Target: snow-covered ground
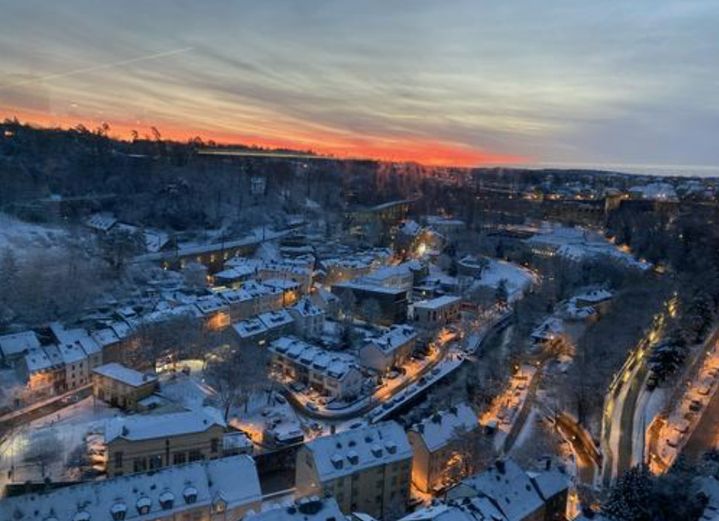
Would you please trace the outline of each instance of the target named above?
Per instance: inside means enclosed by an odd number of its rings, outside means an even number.
[[[19,257],[33,254],[39,250],[47,252],[61,247],[60,243],[68,236],[67,231],[61,228],[49,225],[42,225],[25,222],[0,212],[0,253],[6,249],[12,250],[15,255]]]
[[[531,271],[521,266],[501,260],[490,258],[488,268],[483,270],[481,276],[475,283],[476,286],[487,287],[495,289],[499,286],[501,280],[505,280],[509,301],[512,302],[518,300],[529,287],[537,281],[537,276]]]
[[[84,447],[86,434],[100,430],[106,419],[121,415],[121,412],[100,401],[95,401],[93,397],[89,397],[56,413],[43,417],[10,432],[0,447],[0,485],[4,485],[9,476],[9,470],[14,469],[13,482],[23,482],[27,480],[39,481],[43,479],[40,463],[31,461],[33,455],[46,454],[41,458],[45,463],[45,474],[55,481],[78,479],[78,470],[72,460],[73,453]]]

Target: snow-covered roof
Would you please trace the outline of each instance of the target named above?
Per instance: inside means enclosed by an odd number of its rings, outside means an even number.
[[[208,295],[197,298],[194,303],[195,305],[203,315],[214,313],[226,309],[226,301],[219,296],[214,294],[212,295]]]
[[[58,346],[62,359],[65,364],[72,364],[80,362],[87,359],[87,355],[79,344],[75,343],[71,344],[59,344]]]
[[[429,451],[433,452],[445,446],[455,438],[459,432],[469,432],[473,431],[479,427],[478,417],[469,405],[465,403],[461,403],[444,411],[438,412],[416,424],[412,426],[411,430],[415,431],[421,438]]]
[[[552,468],[541,472],[529,472],[527,473],[534,483],[539,492],[545,501],[564,491],[569,487],[570,481],[566,473],[562,472],[556,468]]]
[[[231,267],[214,274],[215,279],[230,281],[241,280],[249,277],[255,274],[255,267],[248,265],[241,266]]]
[[[325,312],[313,303],[309,297],[305,296],[296,303],[291,309],[292,312],[297,314],[303,317],[308,317],[321,315]]]
[[[481,473],[465,479],[457,486],[448,492],[448,498],[453,499],[464,496],[476,496],[483,495],[492,499],[508,521],[522,521],[543,507],[544,501],[528,474],[511,459],[498,462],[493,466]]]
[[[286,506],[276,506],[259,513],[252,513],[243,518],[247,521],[341,521],[347,518],[341,511],[335,499],[331,497],[322,498],[310,496],[296,500],[292,505]]]
[[[400,233],[410,236],[414,236],[421,231],[421,227],[416,221],[412,220],[408,220],[403,222],[399,229]]]
[[[610,299],[613,297],[613,293],[611,291],[604,289],[594,289],[596,290],[591,290],[573,297],[574,301],[580,300],[588,302],[594,304],[602,302]]]
[[[107,421],[105,427],[105,439],[106,443],[120,438],[133,441],[144,440],[204,432],[213,426],[225,427],[226,425],[219,412],[211,408],[207,407],[200,410],[179,412],[160,415],[140,415],[114,418]]]
[[[398,423],[391,421],[342,432],[334,435],[316,438],[305,445],[312,454],[317,472],[320,480],[324,481],[351,474],[355,472],[376,466],[412,458],[412,451],[405,432]]]
[[[283,290],[294,290],[300,287],[299,283],[290,279],[272,278],[263,281],[262,283],[266,286],[270,288],[278,291]]]
[[[98,330],[92,331],[90,334],[93,339],[101,346],[105,346],[113,344],[120,340],[117,334],[110,328],[106,328]]]
[[[47,521],[112,520],[111,512],[125,512],[124,521],[155,519],[169,517],[186,510],[205,509],[219,500],[225,501],[228,509],[257,504],[261,501],[261,490],[254,461],[249,456],[242,455],[172,466],[146,473],[136,473],[110,479],[89,482],[55,489],[46,493],[29,493],[0,501],[0,519],[21,519],[25,521]],[[149,507],[148,513],[140,514],[140,507]]]
[[[286,336],[271,342],[269,347],[270,351],[287,359],[294,363],[337,380],[341,380],[353,370],[357,370],[356,360],[354,356],[344,353],[338,353],[325,350],[307,343],[293,336]]]
[[[253,444],[249,437],[243,432],[229,432],[224,434],[223,439],[223,450],[241,449],[251,448]]]
[[[288,311],[283,309],[281,310],[269,311],[258,315],[258,318],[267,329],[273,329],[282,327],[292,323],[294,320]]]
[[[30,330],[26,331],[0,336],[0,351],[3,357],[8,358],[20,355],[30,349],[40,347],[40,342],[35,332]]]
[[[428,300],[421,301],[415,303],[414,306],[415,309],[423,309],[436,310],[441,308],[450,306],[455,305],[460,303],[461,299],[460,297],[452,295],[444,295]]]
[[[251,318],[246,320],[238,322],[232,325],[237,334],[242,338],[249,338],[258,335],[265,334],[267,331],[267,327],[257,318]]]
[[[416,340],[417,336],[415,329],[407,325],[393,325],[386,332],[379,336],[370,340],[369,343],[375,346],[386,353],[390,353],[412,341]]]
[[[117,223],[117,219],[113,215],[109,213],[97,213],[90,216],[85,222],[88,227],[98,230],[103,231],[108,231]]]
[[[94,368],[93,372],[134,387],[138,387],[148,383],[157,381],[157,375],[150,373],[142,373],[118,363],[108,363]]]
[[[552,340],[565,332],[564,324],[561,319],[554,317],[549,317],[531,333],[531,337],[536,340]]]
[[[642,198],[662,201],[677,200],[677,195],[674,187],[672,184],[663,182],[655,182],[644,185],[634,186],[629,189],[629,192],[641,194]]]
[[[41,346],[36,348],[32,348],[28,350],[24,358],[28,372],[33,373],[47,370],[53,367],[54,365],[47,353]]]
[[[483,497],[475,497],[452,501],[439,502],[418,510],[400,519],[399,521],[504,521],[506,519],[489,498]]]

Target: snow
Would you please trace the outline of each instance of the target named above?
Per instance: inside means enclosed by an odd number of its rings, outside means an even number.
[[[254,461],[245,455],[168,467],[149,473],[141,473],[61,488],[42,494],[32,493],[5,499],[0,504],[0,517],[7,519],[16,518],[19,514],[23,519],[34,520],[61,519],[108,519],[108,511],[127,511],[131,519],[136,517],[131,511],[149,505],[148,518],[165,517],[167,512],[181,512],[188,509],[207,508],[218,498],[224,499],[229,509],[261,502],[261,493],[259,481]],[[165,511],[160,499],[174,498],[174,508],[170,511]],[[190,507],[185,507],[189,502],[185,498],[190,495],[197,496]]]
[[[140,415],[113,419],[108,421],[105,426],[105,441],[108,443],[118,438],[136,441],[195,433],[204,432],[214,425],[225,427],[225,423],[221,418],[219,412],[211,408],[207,407],[201,410],[188,411],[157,415]]]
[[[509,262],[497,259],[490,258],[488,267],[482,272],[481,276],[475,283],[476,286],[493,288],[494,289],[498,288],[501,280],[505,281],[509,302],[513,302],[519,299],[526,290],[533,284],[537,282],[537,276],[530,270]]]
[[[423,420],[418,424],[412,426],[411,430],[417,432],[430,452],[433,452],[447,445],[457,435],[457,429],[461,429],[467,432],[471,432],[479,427],[478,419],[472,408],[465,403],[461,403],[445,411],[437,412],[430,417]]]
[[[422,309],[437,310],[444,307],[447,307],[458,304],[461,300],[461,298],[457,296],[451,295],[445,295],[432,299],[418,302],[414,304],[414,309],[420,308]]]
[[[398,423],[390,421],[347,431],[330,436],[326,436],[314,439],[305,445],[314,458],[314,464],[320,480],[324,481],[352,474],[358,471],[407,459],[411,459],[412,451],[405,431]]]
[[[122,365],[118,363],[110,363],[94,368],[93,372],[134,387],[138,387],[152,381],[157,381],[157,376],[153,374],[144,374],[135,370]]]
[[[35,332],[29,330],[22,332],[0,336],[0,353],[3,357],[8,358],[20,355],[30,349],[36,348],[40,348],[40,342]]]
[[[54,249],[59,249],[63,240],[67,238],[67,232],[62,229],[48,225],[33,224],[22,221],[0,212],[0,252],[9,249],[18,257],[30,257],[39,253],[46,255]]]

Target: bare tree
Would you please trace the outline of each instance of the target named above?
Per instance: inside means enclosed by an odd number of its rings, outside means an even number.
[[[39,465],[43,479],[46,475],[47,466],[59,460],[62,454],[62,446],[60,440],[57,435],[56,429],[50,428],[48,429],[38,430],[32,433],[30,439],[29,447],[24,456],[24,462]]]

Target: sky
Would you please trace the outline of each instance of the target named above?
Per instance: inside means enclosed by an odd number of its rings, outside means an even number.
[[[0,117],[12,117],[42,125],[64,126],[109,124],[113,135],[127,139],[134,128],[143,136],[154,125],[164,137],[182,139],[196,136],[221,142],[292,148],[342,156],[467,166],[487,164],[615,164],[719,166],[719,0],[604,0],[596,2],[572,0],[200,0],[0,0]]]

